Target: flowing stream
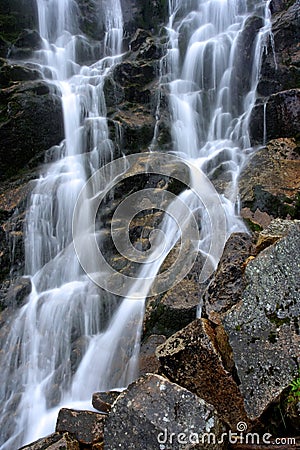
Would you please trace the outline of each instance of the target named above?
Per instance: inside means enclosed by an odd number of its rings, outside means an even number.
[[[104,42],[95,49],[102,57],[90,66],[78,64],[78,51],[84,49],[87,41],[78,32],[78,8],[75,0],[37,0],[40,30],[44,48],[34,55],[46,79],[62,94],[65,134],[65,140],[48,154],[49,163],[38,180],[31,195],[26,221],[25,255],[26,275],[31,278],[32,291],[27,300],[12,320],[8,334],[2,343],[0,396],[2,405],[0,439],[1,450],[13,450],[53,431],[58,410],[63,406],[90,408],[91,395],[94,391],[125,387],[138,375],[138,354],[145,299],[151,287],[150,277],[156,276],[166,256],[179,239],[178,231],[167,213],[160,226],[168,241],[161,257],[141,269],[139,278],[123,300],[98,288],[83,271],[77,257],[72,240],[72,218],[78,195],[89,177],[114,158],[115,148],[110,139],[103,86],[106,77],[115,65],[122,60],[123,17],[120,1],[100,1],[105,31]],[[191,168],[191,187],[198,190],[202,173],[214,183],[219,193],[218,200],[226,220],[226,238],[234,231],[244,231],[245,227],[239,217],[237,180],[242,166],[251,150],[248,126],[251,110],[254,105],[262,53],[270,32],[269,1],[223,0],[169,0],[168,47],[161,63],[161,89],[167,92],[173,144],[171,150],[186,160]],[[205,201],[199,205],[188,189],[170,204],[170,210],[178,210],[178,200],[197,212],[201,222],[201,230],[197,250],[212,260],[215,268],[220,254],[212,255],[211,241],[217,237],[211,234]],[[243,53],[243,42],[254,15],[261,19],[248,54]],[[87,221],[92,220],[87,201],[83,215]],[[131,300],[137,290],[140,300]],[[178,214],[178,221],[185,222]],[[82,247],[86,243],[82,235]]]

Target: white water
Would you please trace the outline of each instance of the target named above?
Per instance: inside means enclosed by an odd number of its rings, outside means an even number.
[[[110,2],[104,1],[106,32],[101,60],[89,67],[81,67],[76,61],[76,47],[83,39],[77,35],[76,4],[71,0],[37,0],[39,12],[40,32],[44,40],[44,49],[36,54],[42,69],[61,91],[64,111],[65,141],[52,152],[53,162],[39,179],[32,194],[26,222],[26,274],[31,276],[33,288],[27,304],[17,313],[3,347],[1,358],[1,371],[2,375],[1,400],[2,409],[1,450],[14,450],[19,446],[53,431],[57,410],[63,405],[82,407],[89,403],[93,392],[100,389],[123,388],[137,375],[137,361],[144,301],[129,300],[137,291],[146,297],[151,285],[144,282],[145,278],[156,276],[165,256],[177,241],[178,232],[166,215],[161,227],[167,237],[167,244],[163,256],[157,259],[148,272],[142,269],[140,279],[122,303],[109,294],[98,289],[82,271],[74,251],[71,232],[73,211],[78,194],[89,176],[113,158],[114,148],[109,136],[103,87],[104,77],[121,57],[122,45],[122,12],[118,1]],[[237,177],[250,149],[248,122],[254,101],[263,46],[270,29],[269,2],[257,1],[255,6],[247,7],[248,2],[241,0],[170,0],[170,19],[167,27],[169,46],[163,66],[162,83],[168,88],[174,151],[190,161],[196,167],[218,183],[218,174],[222,173],[221,201],[227,219],[227,234],[245,229],[238,215]],[[234,77],[239,37],[248,17],[256,10],[264,19],[264,26],[257,36],[248,76],[250,90],[236,97]],[[179,197],[192,210],[196,208],[201,219],[201,232],[198,248],[205,256],[209,251],[210,229],[205,210],[187,191]],[[84,354],[80,364],[74,364],[74,341]],[[191,172],[191,185],[197,188],[199,181],[196,170]],[[90,213],[88,207],[84,214],[88,223]]]

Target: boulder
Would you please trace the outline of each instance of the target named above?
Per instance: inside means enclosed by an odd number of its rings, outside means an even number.
[[[272,219],[277,217],[284,218],[299,218],[299,212],[300,169],[299,146],[295,139],[277,139],[268,143],[268,145],[254,153],[250,158],[241,174],[239,182],[240,194],[242,210],[242,215],[257,229],[263,228],[268,225]],[[263,166],[264,170],[260,170]]]
[[[59,412],[56,425],[56,431],[62,433],[67,432],[71,434],[83,445],[91,445],[95,443],[103,441],[104,422],[105,416],[101,414],[88,411],[78,411],[65,408],[62,408]]]
[[[255,246],[257,254],[258,253],[267,247],[275,243],[283,237],[287,235],[291,227],[293,227],[296,222],[290,220],[276,219],[271,222],[269,226],[263,230],[259,234]]]
[[[161,365],[161,372],[172,381],[177,383],[199,396],[215,408],[220,418],[229,425],[232,430],[235,430],[236,424],[240,421],[248,421],[241,394],[237,385],[230,373],[225,368],[220,353],[217,337],[213,328],[207,320],[203,319],[197,319],[186,327],[169,338],[165,343],[158,347],[156,354],[160,361]]]
[[[225,443],[220,444],[216,443],[224,429],[213,407],[187,390],[158,375],[149,374],[134,382],[120,395],[114,404],[111,412],[106,420],[104,434],[105,450],[115,450],[120,448],[133,449],[154,449],[158,448],[168,450],[200,449],[213,450],[221,450],[225,447]]]
[[[210,282],[203,295],[203,309],[210,320],[216,324],[220,324],[220,316],[230,309],[231,307],[239,302],[244,288],[244,282],[243,275],[246,261],[251,255],[253,243],[253,239],[250,234],[242,233],[234,233],[229,238],[225,246],[224,251],[212,280]]]
[[[57,433],[53,433],[52,435],[46,437],[27,445],[18,450],[62,450],[62,449],[67,450],[79,450],[80,448],[78,441],[74,437],[68,433],[61,434]]]
[[[20,33],[22,33],[24,29],[29,29],[33,30],[38,28],[38,20],[37,5],[35,0],[1,0],[0,5],[0,24],[1,34],[4,39],[9,42],[13,42],[16,40]]]
[[[287,235],[276,243],[263,250],[254,260],[250,261],[245,270],[246,284],[242,297],[241,302],[224,315],[223,322],[231,345],[240,383],[240,388],[245,400],[245,406],[247,413],[252,420],[261,416],[268,406],[274,402],[290,384],[297,374],[300,361],[299,356],[300,339],[299,334],[300,299],[299,294],[299,269],[300,227],[299,223],[294,223],[289,228]]]

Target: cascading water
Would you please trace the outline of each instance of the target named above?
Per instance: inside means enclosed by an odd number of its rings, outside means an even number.
[[[84,37],[77,35],[77,4],[72,0],[37,0],[41,36],[43,40],[43,49],[35,53],[40,69],[54,86],[61,91],[64,117],[65,139],[59,147],[51,150],[51,158],[53,162],[41,176],[32,193],[26,219],[25,260],[25,274],[31,277],[32,291],[27,302],[15,316],[9,335],[2,344],[1,372],[4,382],[1,387],[2,421],[1,431],[1,449],[14,449],[41,436],[53,431],[55,420],[50,408],[60,404],[70,404],[76,400],[89,401],[94,390],[125,387],[134,377],[137,364],[134,356],[122,354],[119,342],[121,335],[126,335],[134,350],[139,342],[139,327],[125,331],[130,318],[133,322],[136,312],[131,309],[130,314],[123,313],[114,330],[109,329],[109,344],[103,339],[102,348],[99,339],[114,313],[119,301],[98,289],[82,271],[72,243],[72,219],[75,203],[82,187],[93,172],[112,159],[114,147],[109,137],[103,86],[106,75],[121,58],[123,29],[122,13],[119,1],[103,3],[105,34],[103,48],[104,57],[90,67],[81,67],[76,61],[76,55],[84,43]],[[76,352],[90,352],[96,342],[99,361],[104,368],[100,374],[96,366],[93,375],[83,379],[77,373]],[[123,369],[117,373],[116,360]],[[143,317],[137,302],[138,318]],[[84,212],[87,218],[90,212],[88,208]]]
[[[65,140],[59,147],[51,150],[51,164],[37,182],[31,196],[26,222],[26,274],[32,278],[32,291],[26,303],[12,321],[10,332],[2,344],[1,361],[2,384],[0,389],[2,409],[1,450],[10,450],[52,431],[57,411],[62,406],[88,401],[95,390],[125,387],[135,376],[144,300],[130,300],[137,293],[146,299],[152,281],[144,282],[157,274],[163,261],[178,239],[178,232],[166,214],[161,226],[167,240],[162,256],[141,270],[139,279],[122,302],[98,289],[83,272],[75,253],[72,238],[72,219],[76,200],[87,179],[99,168],[114,158],[114,147],[109,137],[103,86],[106,75],[121,58],[122,44],[122,13],[119,1],[109,2],[103,0],[105,34],[102,59],[90,66],[80,66],[76,60],[77,48],[84,46],[84,38],[77,35],[77,3],[71,0],[37,0],[41,35],[45,46],[37,54],[41,70],[61,92],[64,112]],[[169,0],[170,18],[167,28],[169,47],[162,63],[161,83],[168,92],[173,143],[172,150],[188,161],[192,188],[198,188],[202,181],[199,174],[204,173],[215,183],[220,193],[219,197],[227,222],[227,233],[244,230],[237,208],[237,177],[250,149],[248,121],[254,103],[262,50],[270,30],[269,1],[223,0]],[[254,14],[262,17],[262,25],[256,36],[245,77],[247,88],[238,86],[240,40],[249,18]],[[195,203],[195,198],[186,190],[169,206],[168,211],[178,210],[178,200],[191,209],[200,209],[201,229],[198,250],[207,256],[211,256],[209,219],[203,206]],[[85,225],[93,222],[87,200],[82,215]],[[84,356],[76,363],[74,341]],[[87,241],[83,235],[78,245],[84,247]],[[125,353],[120,346],[121,338],[127,345]],[[212,200],[203,192],[207,202]],[[90,192],[91,198],[98,192]]]

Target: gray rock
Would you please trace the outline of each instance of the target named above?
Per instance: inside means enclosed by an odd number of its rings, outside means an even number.
[[[264,250],[252,261],[247,265],[245,273],[246,279],[246,286],[240,303],[226,314],[223,322],[232,348],[238,375],[241,383],[240,388],[245,400],[245,407],[248,414],[252,419],[259,417],[266,409],[288,386],[297,374],[300,361],[299,354],[300,343],[299,330],[300,323],[299,319],[300,311],[299,276],[300,259],[299,255],[300,243],[300,226],[296,222],[290,229],[286,237]]]
[[[222,433],[223,428],[213,407],[187,390],[157,375],[149,374],[131,384],[127,390],[122,393],[114,404],[105,424],[104,439],[106,450],[116,450],[120,448],[125,448],[129,450],[144,449],[178,450],[191,449],[222,450],[226,444],[213,444],[213,436],[218,440]],[[177,439],[186,441],[180,444]],[[180,436],[180,432],[185,434]],[[214,434],[209,436],[209,432]]]
[[[141,344],[140,353],[140,360],[139,367],[140,375],[143,375],[147,373],[158,373],[160,365],[158,359],[155,354],[156,348],[162,344],[166,341],[166,337],[162,335],[151,335]]]
[[[108,413],[111,409],[111,407],[113,403],[117,398],[120,394],[120,392],[118,391],[110,391],[108,392],[97,392],[93,394],[92,399],[92,403],[93,407],[102,413]]]

